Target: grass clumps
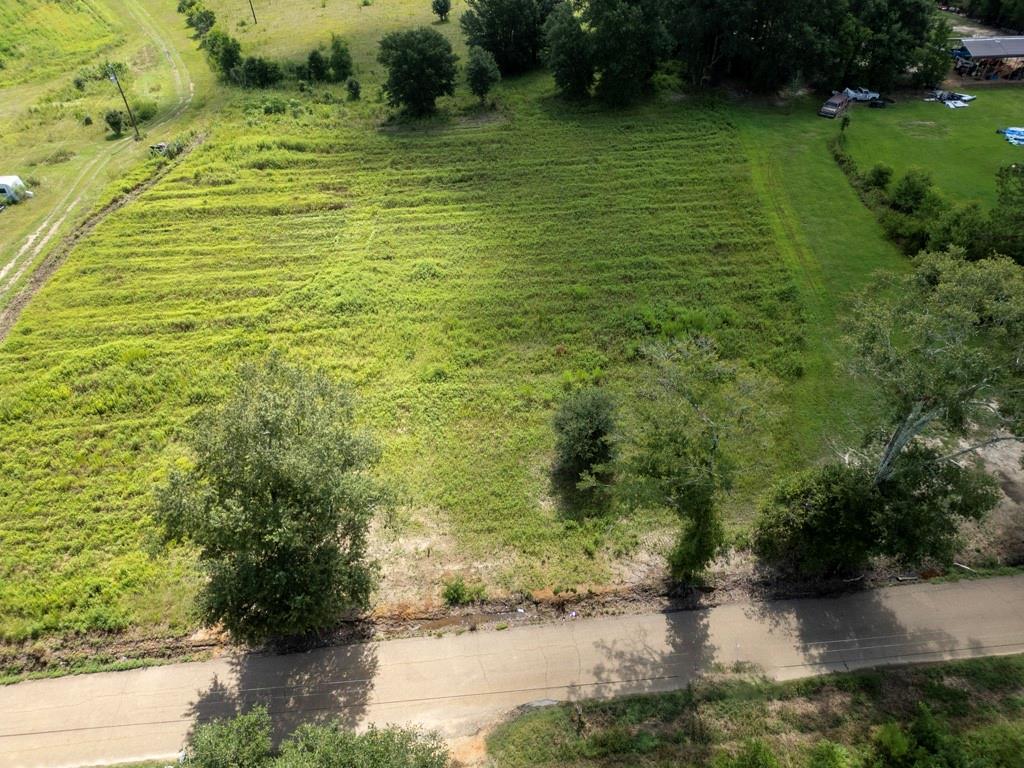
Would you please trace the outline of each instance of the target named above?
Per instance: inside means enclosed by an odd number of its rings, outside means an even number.
[[[446,581],[443,586],[442,597],[445,604],[450,607],[459,607],[481,602],[486,598],[486,587],[482,584],[468,584],[462,576],[458,575]]]
[[[525,714],[496,728],[487,743],[494,768],[553,768],[567,765],[582,768],[685,766],[691,768],[891,768],[926,766],[970,766],[974,768],[1019,768],[1024,740],[1024,708],[1021,697],[1024,681],[1024,656],[1015,656],[835,675],[777,684],[749,674],[712,676],[677,692],[557,706]]]

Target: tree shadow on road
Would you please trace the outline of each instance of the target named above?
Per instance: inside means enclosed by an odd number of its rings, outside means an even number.
[[[201,693],[185,715],[193,719],[193,727],[215,719],[228,718],[248,711],[259,704],[265,706],[271,716],[274,744],[278,743],[302,723],[333,720],[348,728],[357,727],[365,716],[378,663],[375,644],[362,642],[347,645],[313,649],[299,653],[262,653],[240,654],[232,659],[228,679],[215,679],[209,688]]]

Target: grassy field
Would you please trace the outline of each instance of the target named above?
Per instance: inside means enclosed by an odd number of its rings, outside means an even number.
[[[913,166],[929,170],[939,190],[950,200],[962,202],[975,201],[986,207],[995,203],[995,174],[999,167],[1024,160],[1024,148],[1012,146],[995,130],[1024,124],[1024,89],[1016,85],[971,87],[965,83],[962,90],[976,95],[977,99],[966,109],[950,110],[940,103],[924,102],[920,97],[908,95],[891,108],[883,110],[860,108],[854,109],[846,146],[860,167],[866,170],[879,161],[892,166],[898,176]]]
[[[392,603],[436,596],[443,575],[456,570],[494,590],[563,589],[628,581],[670,542],[675,521],[656,510],[619,518],[580,518],[562,508],[550,485],[551,416],[569,381],[599,379],[618,397],[627,423],[635,394],[649,376],[636,351],[650,341],[701,329],[766,380],[771,415],[750,442],[738,445],[739,483],[726,504],[730,530],[743,532],[766,483],[825,454],[828,436],[857,436],[872,398],[842,373],[842,321],[849,296],[876,270],[906,268],[828,155],[824,142],[838,125],[816,118],[809,99],[778,106],[686,97],[669,88],[636,108],[615,112],[564,105],[543,72],[502,83],[495,109],[479,110],[463,85],[434,121],[389,123],[373,58],[375,41],[388,29],[430,22],[429,3],[404,1],[256,3],[261,23],[253,26],[246,1],[224,0],[210,4],[248,52],[298,58],[337,31],[351,43],[365,99],[347,103],[341,88],[227,94],[211,77],[170,6],[153,12],[185,58],[212,125],[205,144],[144,196],[100,225],[34,300],[0,350],[0,631],[7,640],[48,633],[140,626],[151,632],[187,630],[196,577],[191,553],[154,549],[151,490],[177,452],[176,441],[191,414],[217,403],[238,361],[276,349],[323,366],[358,389],[364,423],[379,434],[385,450],[380,473],[396,490],[399,503],[373,534],[385,577],[380,599]],[[854,135],[872,120],[879,134],[902,113],[855,114]],[[463,50],[456,22],[437,26]]]
[[[72,3],[41,0],[18,0],[0,6],[0,27],[5,31],[0,46],[0,88],[24,82],[39,81],[60,75],[115,48],[124,41],[125,30],[110,8],[100,0],[78,0]]]
[[[599,768],[628,765],[636,768],[721,766],[754,738],[768,746],[785,768],[808,766],[812,748],[824,739],[843,746],[851,760],[844,765],[859,765],[879,727],[895,721],[905,728],[916,717],[918,702],[926,701],[944,733],[960,740],[970,764],[990,768],[1020,768],[1024,761],[1024,657],[1016,656],[835,675],[788,683],[771,683],[755,676],[731,674],[713,676],[681,692],[582,703],[583,732],[570,706],[558,706],[527,714],[498,727],[489,738],[488,753],[494,768]]]

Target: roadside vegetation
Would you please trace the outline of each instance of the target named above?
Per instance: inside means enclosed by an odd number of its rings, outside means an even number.
[[[1024,659],[1015,656],[834,675],[785,683],[770,682],[751,674],[713,674],[678,692],[560,705],[524,714],[495,729],[488,738],[489,763],[497,768],[637,766],[674,766],[728,768],[919,768],[929,767],[1018,768],[1024,749],[1024,710],[1020,704],[1024,684]]]

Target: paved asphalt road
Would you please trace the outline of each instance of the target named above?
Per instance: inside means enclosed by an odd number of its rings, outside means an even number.
[[[699,611],[587,619],[433,638],[418,638],[327,649],[289,656],[247,656],[121,672],[26,682],[0,689],[0,766],[81,766],[176,755],[195,721],[228,714],[257,702],[268,704],[280,733],[304,719],[320,716],[339,717],[348,724],[418,723],[451,737],[464,736],[519,705],[542,699],[565,699],[676,689],[716,663],[752,662],[778,680],[877,665],[1024,652],[1024,576],[940,584],[919,584],[831,598],[730,605]]]

